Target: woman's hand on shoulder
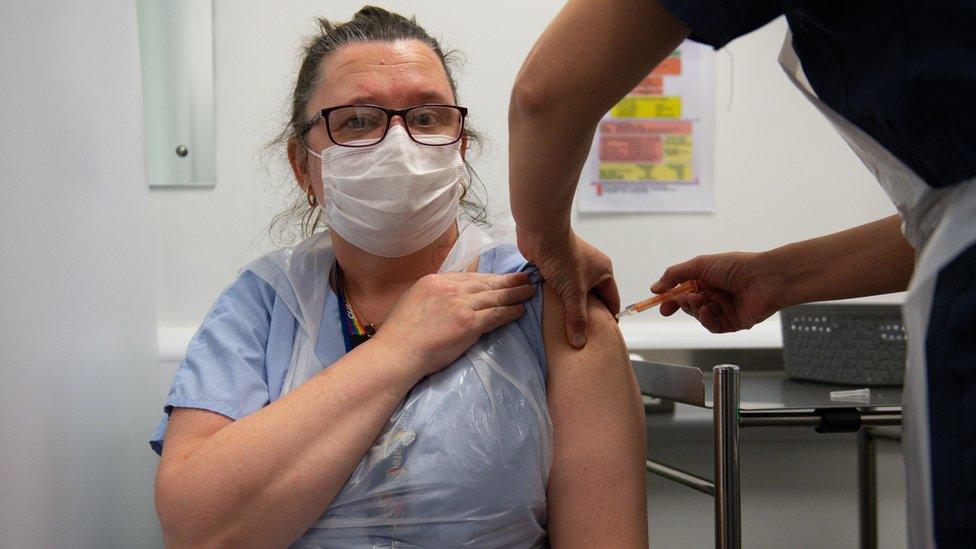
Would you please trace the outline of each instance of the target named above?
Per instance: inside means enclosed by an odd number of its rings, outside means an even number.
[[[524,307],[521,303],[533,297],[535,291],[526,273],[494,274],[464,272],[431,274],[420,279],[400,298],[384,324],[373,339],[385,345],[402,359],[407,367],[422,375],[435,373],[454,361],[482,335],[518,318],[524,313]]]

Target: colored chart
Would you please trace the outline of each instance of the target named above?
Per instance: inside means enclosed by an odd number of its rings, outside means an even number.
[[[692,42],[685,42],[660,64],[608,113],[599,125],[579,189],[579,208],[581,212],[700,212],[713,210],[711,179],[713,102],[713,54],[709,48]]]

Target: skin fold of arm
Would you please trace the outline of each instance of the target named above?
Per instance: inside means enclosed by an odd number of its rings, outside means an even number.
[[[589,329],[587,346],[581,350],[571,347],[564,336],[561,299],[547,285],[544,290],[543,325],[548,365],[548,404],[554,430],[554,451],[548,489],[548,520],[550,540],[553,547],[648,547],[645,476],[646,434],[644,408],[622,337],[613,318],[602,303],[592,295],[588,299]]]
[[[357,348],[283,398],[237,421],[209,411],[179,408],[173,410],[156,479],[156,505],[167,546],[246,547],[286,546],[300,536],[331,503],[400,401],[418,379],[385,344],[372,341]]]

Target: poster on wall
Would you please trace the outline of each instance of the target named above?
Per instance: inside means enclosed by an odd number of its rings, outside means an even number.
[[[613,212],[659,213],[668,212],[713,212],[712,172],[714,105],[713,86],[713,52],[710,47],[686,40],[604,116],[597,129],[578,189],[578,210],[584,213]]]

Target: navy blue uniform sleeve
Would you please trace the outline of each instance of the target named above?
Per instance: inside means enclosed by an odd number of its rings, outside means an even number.
[[[689,39],[720,49],[733,40],[765,25],[783,13],[783,6],[781,0],[660,0],[663,6],[689,26],[692,32]]]
[[[170,412],[175,407],[209,410],[237,420],[259,409],[268,403],[269,395],[266,367],[266,352],[269,336],[272,310],[275,300],[274,290],[251,271],[246,271],[225,290],[208,313],[188,347],[185,360],[175,375],[165,406],[164,414],[152,437],[150,445],[159,454],[161,450]]]

